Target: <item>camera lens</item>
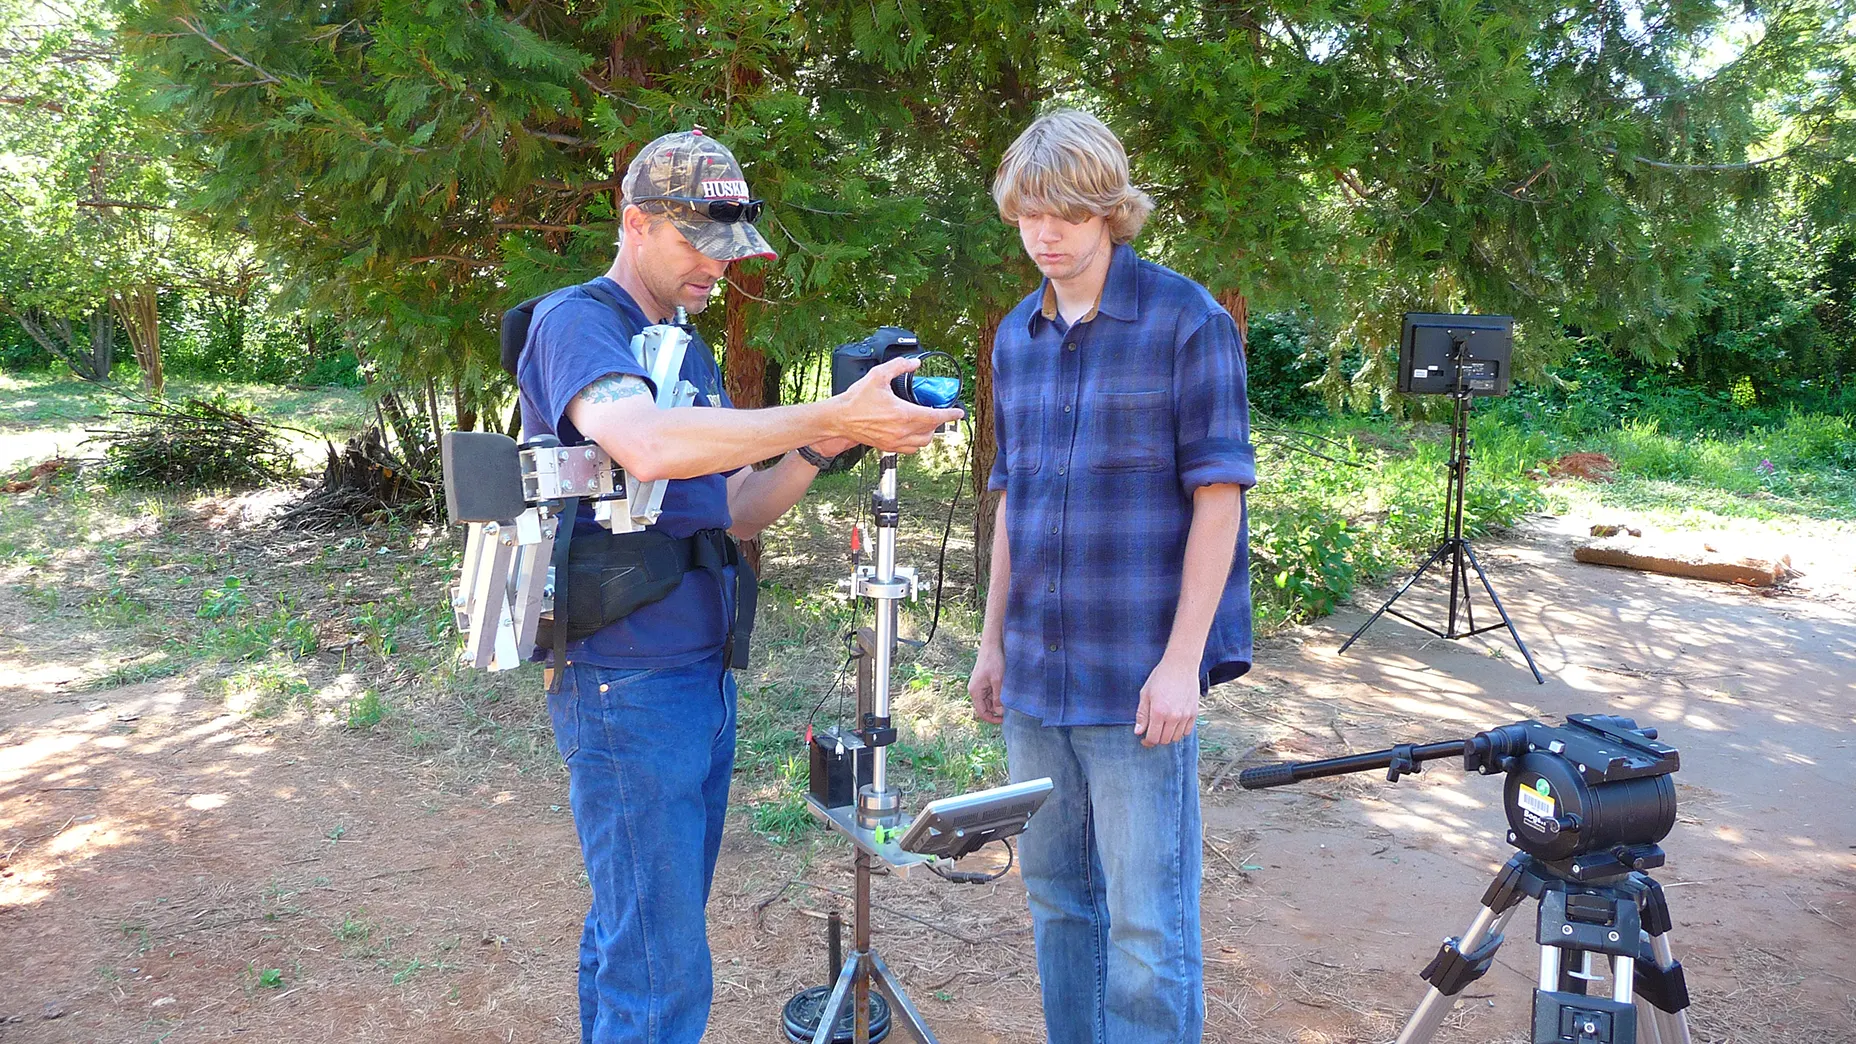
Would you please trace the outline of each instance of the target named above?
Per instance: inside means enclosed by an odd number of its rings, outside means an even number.
[[[942,408],[953,406],[958,402],[963,384],[958,363],[945,352],[927,351],[910,355],[920,361],[919,369],[896,379],[893,386],[897,396],[907,401],[927,407]]]

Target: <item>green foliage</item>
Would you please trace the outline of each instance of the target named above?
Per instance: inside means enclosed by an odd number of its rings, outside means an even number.
[[[369,689],[347,704],[345,711],[345,725],[352,730],[365,731],[380,723],[387,715],[387,708],[376,691]]]
[[[1297,506],[1294,510],[1260,516],[1252,533],[1253,568],[1269,576],[1267,599],[1283,607],[1286,618],[1308,620],[1331,614],[1338,603],[1351,595],[1359,570],[1352,554],[1355,542],[1348,519],[1306,506]]]
[[[240,578],[236,576],[226,576],[218,588],[210,588],[202,592],[202,599],[197,614],[201,618],[214,619],[232,616],[249,604],[249,598],[242,589]]]
[[[1310,386],[1323,375],[1326,346],[1321,332],[1306,311],[1264,313],[1251,318],[1246,345],[1247,387],[1252,412],[1276,421],[1316,416],[1327,412],[1318,391]]]
[[[1381,417],[1303,421],[1295,429],[1321,436],[1325,442],[1274,437],[1264,443],[1258,472],[1265,478],[1248,500],[1252,551],[1252,598],[1261,625],[1312,620],[1330,612],[1358,588],[1412,568],[1417,558],[1441,541],[1446,525],[1444,502],[1449,430],[1445,426],[1408,424]],[[1546,502],[1531,477],[1551,452],[1547,437],[1513,428],[1489,416],[1472,417],[1472,466],[1464,512],[1465,533],[1479,535],[1511,526]],[[1320,455],[1301,451],[1312,445]]]

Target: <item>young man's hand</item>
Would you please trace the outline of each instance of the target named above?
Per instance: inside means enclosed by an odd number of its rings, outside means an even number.
[[[1003,676],[1003,650],[994,644],[982,643],[969,683],[969,693],[976,719],[994,724],[1001,724],[1003,720],[1003,708],[1001,700]]]
[[[937,409],[911,404],[897,397],[891,387],[892,380],[919,367],[918,359],[897,359],[877,366],[832,401],[837,411],[836,435],[887,452],[913,453],[928,445],[938,426],[961,418],[965,414],[958,408]]]
[[[1193,730],[1200,699],[1198,663],[1178,662],[1163,658],[1150,674],[1141,690],[1134,732],[1147,747],[1169,744],[1185,738]]]

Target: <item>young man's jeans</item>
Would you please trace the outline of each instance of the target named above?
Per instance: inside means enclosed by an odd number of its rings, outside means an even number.
[[[702,662],[675,668],[632,670],[570,665],[558,693],[548,699],[558,747],[570,770],[570,800],[592,893],[579,955],[579,995],[583,1044],[697,1044],[705,1029],[712,997],[712,972],[704,912],[720,846],[735,746],[736,687],[718,652]]]
[[[1175,744],[1147,748],[1128,725],[1044,727],[1039,719],[1007,709],[1003,729],[1013,781],[1051,777],[1054,792],[1032,819],[1018,846],[1032,913],[1047,1034],[1050,1044],[1195,1044],[1201,1039],[1204,1011],[1200,915],[1201,841],[1197,731]]]

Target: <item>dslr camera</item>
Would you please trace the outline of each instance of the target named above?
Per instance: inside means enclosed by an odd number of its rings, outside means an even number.
[[[885,326],[861,341],[842,345],[833,350],[831,359],[832,391],[834,395],[842,393],[878,365],[900,358],[915,358],[921,361],[919,369],[896,378],[890,383],[894,393],[905,401],[923,406],[939,408],[952,406],[959,402],[963,384],[958,363],[945,352],[922,349],[917,335],[905,329]]]

